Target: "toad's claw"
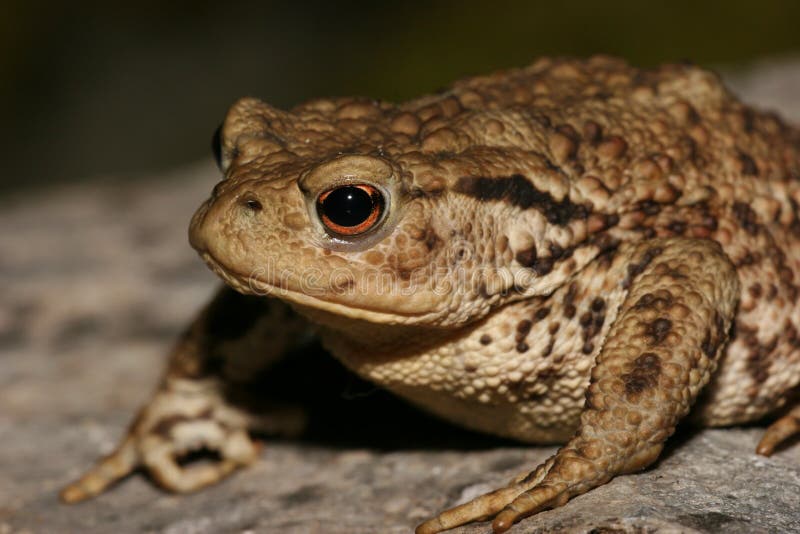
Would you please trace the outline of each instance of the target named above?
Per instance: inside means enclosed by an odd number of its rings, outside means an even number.
[[[800,405],[793,408],[790,412],[770,425],[759,443],[756,450],[757,454],[766,456],[770,456],[780,444],[796,434],[800,434]]]
[[[492,517],[500,511],[517,497],[525,489],[518,486],[509,486],[480,496],[473,500],[447,510],[435,517],[419,525],[415,530],[415,534],[434,534],[448,530],[467,523]]]
[[[522,495],[526,490],[539,484],[553,465],[554,459],[550,458],[531,472],[525,472],[515,477],[508,486],[480,496],[468,502],[452,508],[441,513],[436,517],[423,523],[417,527],[415,534],[433,534],[444,531],[475,521],[485,520],[494,517]],[[498,527],[494,527],[496,531]]]
[[[524,517],[538,512],[545,508],[559,506],[565,504],[570,496],[563,485],[561,487],[547,486],[540,486],[519,495],[501,511],[497,515],[492,523],[492,527],[495,534],[500,534],[507,531],[515,522]]]
[[[524,477],[517,477],[518,482],[513,483],[507,487],[479,496],[471,501],[443,512],[436,517],[422,524],[416,529],[415,534],[436,534],[472,522],[494,517],[492,527],[495,534],[506,532],[516,521],[545,509],[564,505],[572,497],[606,481],[608,477],[594,477],[595,482],[577,482],[573,484],[558,480],[561,473],[578,473],[573,462],[570,466],[570,460],[561,461],[563,466],[555,477],[550,471],[554,463],[552,458]]]
[[[62,489],[59,495],[62,501],[69,504],[77,503],[100,494],[112,484],[131,473],[138,466],[138,456],[134,440],[129,436],[115,451],[100,460],[87,472],[81,478]]]

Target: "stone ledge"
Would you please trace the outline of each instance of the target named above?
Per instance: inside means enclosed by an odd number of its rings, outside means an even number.
[[[402,533],[437,511],[498,486],[553,454],[553,447],[524,447],[463,432],[419,415],[401,403],[356,381],[332,386],[335,403],[318,413],[316,431],[302,440],[269,442],[259,464],[206,491],[185,497],[163,494],[137,474],[96,500],[70,507],[57,504],[56,490],[114,445],[128,420],[153,389],[167,346],[217,284],[185,242],[187,220],[216,181],[215,169],[204,163],[149,180],[111,186],[84,185],[12,198],[0,211],[0,251],[0,287],[4,296],[0,308],[0,474],[0,532],[239,532]],[[672,440],[658,465],[640,474],[620,477],[561,508],[543,513],[516,526],[512,532],[799,532],[800,446],[788,447],[768,460],[753,454],[761,428],[683,431]],[[800,120],[800,61],[767,62],[730,76],[734,87],[749,101],[785,111],[795,122]],[[455,530],[464,533],[487,532],[485,524]]]

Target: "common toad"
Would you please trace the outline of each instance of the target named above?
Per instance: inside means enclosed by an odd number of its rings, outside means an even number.
[[[441,93],[401,104],[358,98],[322,99],[283,112],[251,97],[238,100],[229,111],[219,135],[218,161],[225,178],[192,218],[190,244],[227,284],[178,342],[158,392],[137,417],[118,449],[61,492],[67,503],[92,497],[137,467],[144,467],[163,488],[185,493],[213,483],[260,456],[249,430],[291,431],[296,421],[291,408],[253,414],[229,402],[227,391],[269,368],[312,330],[346,367],[437,415],[470,428],[531,443],[566,443],[552,458],[498,490],[444,512],[417,527],[418,534],[430,534],[489,517],[496,533],[506,531],[517,519],[560,504],[621,474],[641,470],[655,461],[677,423],[686,417],[701,425],[720,426],[754,421],[772,413],[783,415],[767,429],[757,451],[765,456],[800,429],[800,407],[793,397],[800,382],[800,131],[737,100],[712,73],[686,64],[639,70],[613,58],[595,57],[587,60],[543,59],[525,68],[460,81]],[[217,463],[183,466],[177,459],[198,447],[218,452]]]

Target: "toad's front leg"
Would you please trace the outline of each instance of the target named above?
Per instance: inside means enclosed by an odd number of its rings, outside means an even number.
[[[239,467],[251,463],[257,458],[258,449],[247,431],[254,429],[276,432],[296,432],[302,423],[302,414],[293,408],[272,406],[262,414],[255,414],[240,403],[232,401],[232,389],[244,389],[251,380],[303,338],[306,323],[281,302],[273,299],[241,295],[228,288],[223,288],[188,330],[173,351],[167,371],[156,393],[135,419],[117,449],[96,464],[78,480],[64,488],[61,493],[62,500],[69,503],[78,502],[102,493],[108,486],[140,467],[146,470],[160,486],[172,491],[189,492],[217,482]],[[182,466],[182,459],[194,451],[205,451],[217,455],[217,461]]]
[[[433,534],[476,520],[494,517],[493,528],[496,533],[505,532],[518,519],[545,509],[565,504],[570,498],[605,483],[616,475],[640,470],[655,461],[679,420],[686,415],[695,399],[715,368],[716,360],[726,341],[739,293],[738,277],[732,264],[714,241],[667,238],[630,246],[619,251],[626,259],[609,275],[618,277],[627,294],[593,368],[579,427],[574,437],[553,456],[530,473],[517,478],[511,485],[444,512],[419,526],[416,534]]]

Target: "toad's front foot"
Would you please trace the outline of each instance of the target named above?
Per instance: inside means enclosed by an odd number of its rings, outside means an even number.
[[[507,487],[482,495],[466,503],[447,510],[417,527],[416,534],[435,534],[475,521],[493,519],[492,527],[495,534],[506,532],[518,520],[546,509],[562,506],[571,498],[607,482],[616,474],[638,470],[656,459],[661,449],[660,445],[635,447],[636,451],[626,459],[623,451],[608,447],[600,454],[596,443],[584,442],[579,436],[546,462],[530,473],[518,477]]]
[[[59,495],[64,502],[75,503],[98,495],[111,485],[138,468],[144,468],[159,485],[168,490],[178,492],[191,492],[219,481],[237,468],[251,463],[257,459],[259,448],[251,439],[247,431],[247,416],[227,404],[217,393],[216,387],[198,382],[175,380],[157,394],[131,425],[123,441],[114,452],[102,459],[78,480],[65,487]],[[195,451],[214,455],[214,461],[182,466],[182,460]]]

